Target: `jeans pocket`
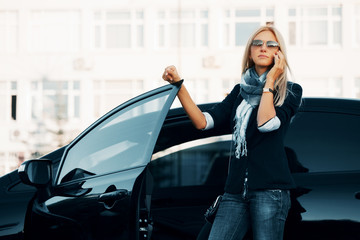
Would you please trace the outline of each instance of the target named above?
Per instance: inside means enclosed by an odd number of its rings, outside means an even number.
[[[282,190],[278,189],[271,189],[273,190],[268,190],[266,191],[271,198],[276,201],[279,201],[281,199],[282,195]]]

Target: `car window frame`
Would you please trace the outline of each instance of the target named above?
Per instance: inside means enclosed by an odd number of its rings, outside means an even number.
[[[101,117],[92,124],[76,137],[65,149],[55,176],[53,180],[53,186],[61,186],[91,178],[98,177],[109,174],[109,173],[100,174],[72,180],[62,183],[60,181],[59,177],[65,161],[70,150],[74,146],[90,132],[107,119],[112,116],[138,102],[146,99],[150,99],[151,97],[168,91],[170,92],[167,99],[162,107],[159,119],[154,128],[154,132],[151,137],[152,139],[150,142],[152,150],[155,146],[155,144],[167,114],[183,82],[184,81],[180,81],[175,84],[168,84],[137,96],[121,104],[110,111]],[[149,151],[148,156],[149,154],[148,161],[149,163],[151,159],[152,151]],[[130,168],[132,169],[146,165],[148,163],[141,165]],[[124,169],[120,171],[125,171],[129,169]]]

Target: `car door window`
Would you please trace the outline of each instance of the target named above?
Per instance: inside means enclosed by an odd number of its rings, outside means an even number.
[[[152,137],[157,125],[161,124],[162,110],[172,91],[165,91],[132,104],[124,109],[120,110],[104,120],[94,128],[70,146],[62,165],[58,179],[58,183],[93,175],[105,174],[110,172],[119,171],[143,165],[149,161],[146,156],[151,156],[152,146],[150,143],[153,141]]]
[[[159,152],[153,154],[150,169],[154,178],[154,185],[159,188],[180,187],[190,186],[215,185],[224,186],[227,175],[229,159],[231,151],[231,135],[221,135],[192,141],[177,145]]]

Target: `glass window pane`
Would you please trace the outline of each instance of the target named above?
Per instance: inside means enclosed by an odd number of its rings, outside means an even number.
[[[291,16],[296,16],[296,9],[294,8],[290,8],[288,11],[288,15]]]
[[[130,12],[126,11],[110,11],[106,13],[106,19],[109,20],[117,20],[121,19],[123,20],[130,19],[131,15]]]
[[[274,9],[272,8],[270,9],[266,9],[266,16],[269,17],[274,17]]]
[[[31,101],[31,113],[32,119],[39,119],[41,114],[39,113],[41,112],[40,105],[40,100],[39,102],[36,96],[32,96]]]
[[[261,12],[260,9],[253,9],[251,10],[236,10],[235,15],[237,17],[259,17]]]
[[[195,45],[195,24],[190,23],[188,24],[182,24],[181,26],[181,30],[180,34],[181,38],[181,45],[184,47],[194,47]]]
[[[80,116],[80,96],[74,96],[74,116],[75,118],[79,118]]]
[[[44,119],[49,118],[54,120],[58,120],[67,119],[68,117],[68,96],[66,95],[57,94],[55,95],[45,95],[43,99],[43,109]]]
[[[95,26],[95,30],[94,34],[95,36],[95,40],[94,45],[95,43],[95,48],[100,48],[101,46],[101,27],[99,26]]]
[[[153,159],[149,166],[153,174],[155,185],[161,188],[203,185],[220,186],[224,185],[226,180],[226,174],[221,175],[216,173],[222,172],[226,172],[228,167],[229,151],[231,140],[231,136],[227,135],[222,136],[202,139],[178,145],[174,147],[157,153],[153,155]],[[188,148],[191,144],[192,148]]]
[[[194,18],[195,16],[195,11],[190,11],[190,10],[188,11],[181,11],[181,18]]]
[[[17,86],[18,88],[17,83],[16,81],[11,81],[11,90],[17,90]]]
[[[200,12],[200,17],[203,18],[208,18],[208,11],[206,10]]]
[[[235,28],[235,42],[236,46],[242,46],[247,44],[248,39],[253,32],[254,31],[260,26],[260,23],[258,22],[251,22],[249,23],[236,23]]]
[[[144,12],[142,11],[137,11],[136,14],[136,19],[143,19],[144,17]]]
[[[322,16],[327,16],[328,11],[327,8],[308,8],[304,9],[304,12],[306,16],[317,16],[315,17]]]
[[[334,34],[333,38],[334,44],[341,44],[342,42],[342,27],[341,22],[335,22],[333,26],[334,30],[333,28],[333,34]]]
[[[159,47],[164,47],[165,45],[165,26],[163,25],[159,25],[159,29],[158,40]]]
[[[178,24],[170,24],[170,46],[173,47],[178,47],[179,43],[178,34],[179,36],[178,28]]]
[[[137,25],[137,46],[139,47],[143,47],[144,45],[144,29],[143,25],[139,25],[138,27]]]
[[[341,16],[342,14],[342,8],[340,7],[334,7],[332,10],[332,15],[335,16]]]
[[[106,47],[109,48],[130,48],[131,46],[131,28],[129,24],[117,24],[115,25],[107,25],[106,28]]]
[[[68,153],[60,173],[59,182],[67,174],[74,169],[82,169],[94,174],[101,174],[119,171],[143,165],[150,161],[150,156],[152,151],[150,142],[151,142],[155,127],[158,123],[163,105],[167,100],[169,92],[164,92],[159,94],[138,102],[116,113],[98,125],[73,146]]]
[[[46,90],[64,90],[68,89],[68,82],[62,81],[43,81],[43,89]]]
[[[80,81],[74,81],[73,89],[76,90],[80,90]]]
[[[208,46],[208,24],[202,24],[201,27],[201,45],[204,46]]]
[[[327,35],[328,37],[328,30],[327,21],[309,21],[307,24],[307,30],[308,28],[307,36],[308,40],[307,43],[310,45],[326,45],[328,42]]]

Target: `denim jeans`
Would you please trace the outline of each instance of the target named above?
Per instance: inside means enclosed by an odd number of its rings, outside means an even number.
[[[209,240],[241,240],[251,227],[254,240],[279,240],[283,239],[284,227],[289,208],[291,204],[290,199],[290,194],[288,190],[264,190],[256,191],[250,190],[245,197],[243,194],[233,194],[225,193],[220,204],[210,233]]]

